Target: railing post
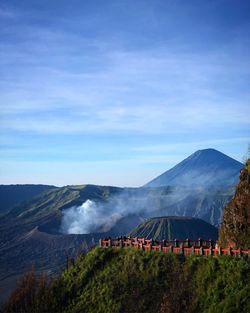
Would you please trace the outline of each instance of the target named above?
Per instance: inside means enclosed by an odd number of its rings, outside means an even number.
[[[209,250],[209,255],[213,256],[211,255],[213,255],[213,249],[212,245],[210,245]]]
[[[168,246],[170,247],[170,252],[173,253],[173,246],[172,245]]]
[[[209,243],[210,247],[213,247],[214,245],[214,241],[211,239],[209,239]]]
[[[194,244],[191,248],[191,254],[193,255],[195,252],[194,248],[195,250]]]
[[[231,248],[230,246],[227,250],[227,255],[230,255],[231,257],[232,253]]]
[[[203,255],[203,247],[201,245],[200,250],[200,255]]]
[[[191,247],[190,246],[190,241],[187,237],[186,241],[187,245],[187,248]]]
[[[242,256],[242,248],[239,248],[238,251],[238,257],[241,258]]]
[[[198,242],[199,247],[203,246],[202,245],[202,239],[200,238],[199,237]]]
[[[175,248],[176,247],[178,247],[178,242],[176,238],[174,241]]]
[[[179,250],[179,254],[184,254],[183,244],[180,244]]]

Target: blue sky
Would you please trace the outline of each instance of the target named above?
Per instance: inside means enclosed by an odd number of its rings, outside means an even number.
[[[149,0],[117,0],[65,1],[1,0],[0,5],[0,96],[0,183],[43,183],[59,185],[92,183],[96,184],[126,186],[139,186],[170,168],[198,149],[215,148],[241,161],[246,152],[250,137],[249,117],[250,83],[250,1],[221,0],[212,1]]]

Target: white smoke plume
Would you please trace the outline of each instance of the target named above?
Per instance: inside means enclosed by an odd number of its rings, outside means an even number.
[[[107,213],[104,209],[104,205],[100,204],[88,199],[80,206],[74,206],[70,208],[63,211],[62,223],[61,230],[63,233],[72,234],[86,234],[95,232],[99,231],[99,229],[102,225],[102,232],[108,231],[121,217],[120,213],[112,212]]]

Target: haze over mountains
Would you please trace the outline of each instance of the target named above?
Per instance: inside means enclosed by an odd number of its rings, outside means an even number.
[[[158,177],[141,188],[124,188],[115,196],[111,193],[109,198],[103,203],[88,200],[80,205],[64,211],[63,222],[63,229],[69,233],[86,233],[99,231],[101,229],[109,230],[123,218],[130,214],[130,218],[139,216],[142,218],[164,215],[193,216],[202,218],[214,225],[218,225],[221,217],[221,210],[228,201],[239,178],[239,172],[243,165],[239,162],[214,149],[205,149],[196,152],[170,170]]]
[[[127,216],[131,219],[135,218],[135,223],[144,218],[170,215],[199,217],[215,225],[219,223],[222,209],[231,198],[236,184],[239,178],[239,172],[243,165],[239,162],[214,149],[205,149],[196,152],[174,167],[140,188],[124,188],[89,185],[57,187],[49,186],[37,186],[43,193],[34,192],[34,186],[23,188],[23,198],[26,202],[18,205],[7,214],[4,218],[15,222],[22,221],[22,225],[28,224],[41,227],[52,233],[73,233],[80,234],[98,232],[105,232],[110,230]],[[20,199],[20,187],[14,186],[3,186],[2,188],[12,189],[14,193],[9,192],[6,196],[1,192],[1,207],[12,199]],[[27,201],[27,197],[37,196]]]
[[[104,186],[87,185],[58,187],[51,187],[41,193],[34,195],[27,190],[25,197],[25,202],[19,203],[0,218],[0,292],[4,291],[8,285],[13,287],[13,281],[24,272],[30,270],[32,263],[36,269],[56,273],[65,264],[66,254],[75,255],[79,249],[87,250],[91,246],[97,243],[100,237],[122,235],[127,234],[139,224],[152,217],[159,216],[183,216],[200,218],[216,226],[220,221],[223,209],[232,197],[242,164],[213,149],[198,151],[176,166],[151,182],[140,188],[123,188]],[[14,192],[5,194],[1,193],[1,205],[8,202],[8,198],[15,199],[17,190],[16,186],[7,186]]]
[[[194,153],[171,169],[165,172],[145,185],[147,187],[176,186],[184,186],[193,187],[197,186],[206,187],[224,187],[233,186],[237,183],[240,169],[242,168],[243,164],[220,152],[214,149],[206,149],[202,150],[199,150]]]

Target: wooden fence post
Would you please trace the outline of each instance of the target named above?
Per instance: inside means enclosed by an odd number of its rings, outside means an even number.
[[[181,244],[179,248],[179,254],[184,254],[183,244]]]
[[[209,250],[209,255],[213,255],[213,249],[212,245],[210,245]]]
[[[203,255],[203,247],[201,245],[200,250],[200,255]]]
[[[214,246],[214,241],[211,239],[209,239],[209,246],[212,247]]]
[[[194,244],[191,248],[191,253],[192,255],[195,254],[195,250],[193,249],[195,249]]]

